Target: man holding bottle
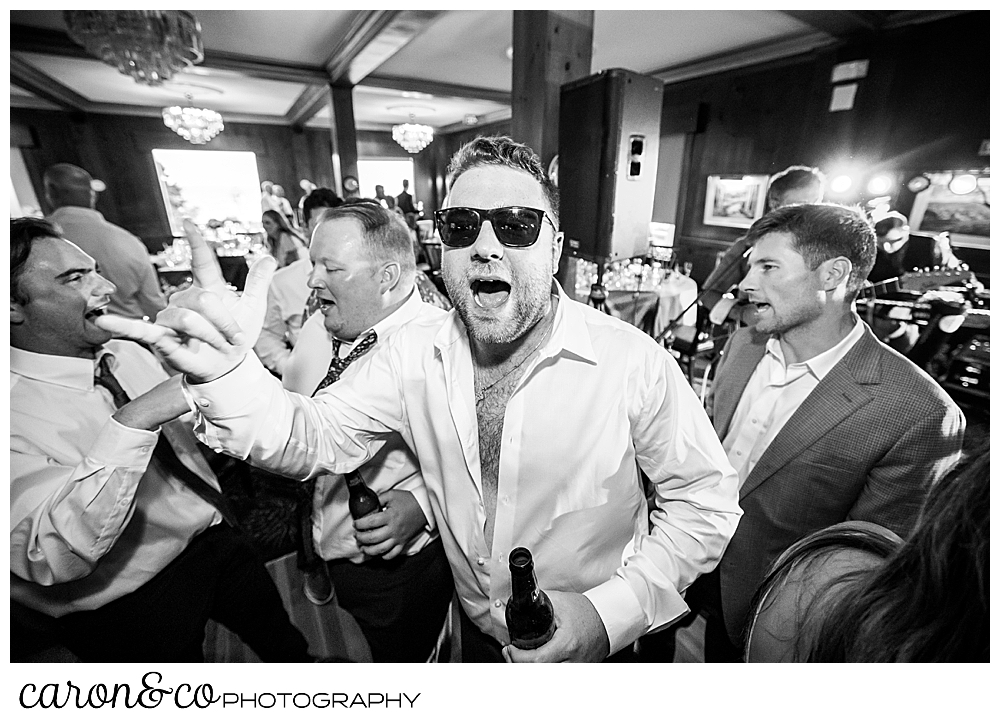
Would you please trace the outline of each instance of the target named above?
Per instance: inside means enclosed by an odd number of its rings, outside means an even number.
[[[249,351],[262,311],[233,298],[198,288],[177,298],[155,325],[115,319],[101,320],[108,329],[150,342],[186,375],[185,391],[201,418],[198,430],[207,444],[287,475],[306,477],[319,472],[344,473],[369,459],[379,438],[397,430],[418,459],[461,601],[463,661],[597,661],[627,653],[638,636],[676,620],[688,610],[680,593],[716,564],[739,522],[736,477],[703,409],[670,355],[637,329],[568,298],[553,280],[563,245],[558,226],[558,194],[532,150],[505,137],[478,138],[460,149],[449,167],[450,195],[436,218],[444,249],[442,269],[455,310],[440,322],[413,322],[359,363],[358,371],[314,400],[286,393]],[[508,554],[515,546],[530,549],[540,587],[547,592],[555,613],[556,630],[550,641],[531,651],[511,647],[503,610],[511,591]],[[640,478],[640,467],[654,484],[650,510]],[[267,262],[253,271],[267,276]]]

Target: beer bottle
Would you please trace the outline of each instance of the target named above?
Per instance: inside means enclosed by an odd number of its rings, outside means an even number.
[[[356,470],[345,474],[345,478],[348,486],[349,496],[349,510],[353,519],[359,519],[371,513],[379,511],[381,507],[378,496],[365,482],[359,472]]]
[[[512,593],[508,601],[505,614],[509,634],[513,645],[522,649],[533,649],[541,646],[551,638],[556,629],[552,605],[546,593],[538,588],[530,551],[522,546],[512,550],[509,556],[509,566],[511,577]]]

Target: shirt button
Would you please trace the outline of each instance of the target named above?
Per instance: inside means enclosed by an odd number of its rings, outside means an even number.
[[[198,402],[199,406],[203,407],[207,407],[210,405],[210,401],[206,399],[199,399]]]
[[[509,496],[505,495],[504,495],[502,499],[504,503],[505,504],[509,504]]]
[[[495,600],[494,605],[496,608],[500,608],[502,606],[502,602],[499,600]]]
[[[759,423],[757,422],[759,421],[755,418],[756,419],[752,419],[752,423],[755,424]]]
[[[142,446],[144,447],[140,447],[140,452],[145,453],[149,451],[150,447],[146,446]]]
[[[740,451],[736,451],[736,455],[738,456],[742,456],[742,452]]]
[[[485,560],[483,557],[479,557],[477,560],[477,564],[481,566],[484,566],[485,564]]]

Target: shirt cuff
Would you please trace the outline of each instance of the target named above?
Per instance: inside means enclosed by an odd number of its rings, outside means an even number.
[[[596,609],[604,625],[609,641],[609,655],[614,654],[633,642],[646,631],[645,615],[637,599],[627,582],[619,577],[615,577],[584,593]]]
[[[253,401],[253,396],[246,393],[248,389],[259,390],[264,380],[274,378],[265,368],[255,354],[249,353],[233,370],[212,381],[192,384],[185,376],[182,382],[182,389],[192,408],[195,412],[211,419],[219,419],[239,416]]]
[[[87,454],[88,459],[112,467],[119,467],[145,469],[148,465],[159,436],[159,430],[153,431],[139,429],[123,425],[112,417],[102,429]]]

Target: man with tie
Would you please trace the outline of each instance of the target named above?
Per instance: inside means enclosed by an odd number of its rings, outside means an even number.
[[[13,637],[17,643],[21,622],[41,630],[84,662],[201,661],[206,620],[214,619],[233,630],[265,661],[309,661],[306,639],[291,625],[273,582],[245,537],[223,520],[230,517],[217,482],[186,425],[170,421],[187,410],[175,401],[179,378],[169,379],[153,355],[134,343],[115,341],[93,322],[103,314],[116,287],[96,272],[94,259],[66,240],[46,220],[11,219],[10,434],[11,473],[10,582]]]
[[[342,475],[321,475],[316,479],[301,519],[307,534],[302,535],[307,597],[320,604],[330,600],[336,588],[338,603],[356,618],[372,651],[374,662],[424,662],[433,650],[453,593],[452,578],[417,461],[398,433],[392,433],[372,459],[359,468],[362,477],[379,496],[383,509],[355,522],[349,517],[347,487]],[[413,284],[417,270],[407,229],[396,215],[373,202],[357,201],[326,210],[312,237],[310,257],[313,264],[308,283],[318,300],[319,311],[307,319],[282,377],[285,389],[322,399],[322,391],[341,378],[360,372],[364,359],[376,345],[386,345],[405,324],[439,322],[447,313],[422,301]]]

